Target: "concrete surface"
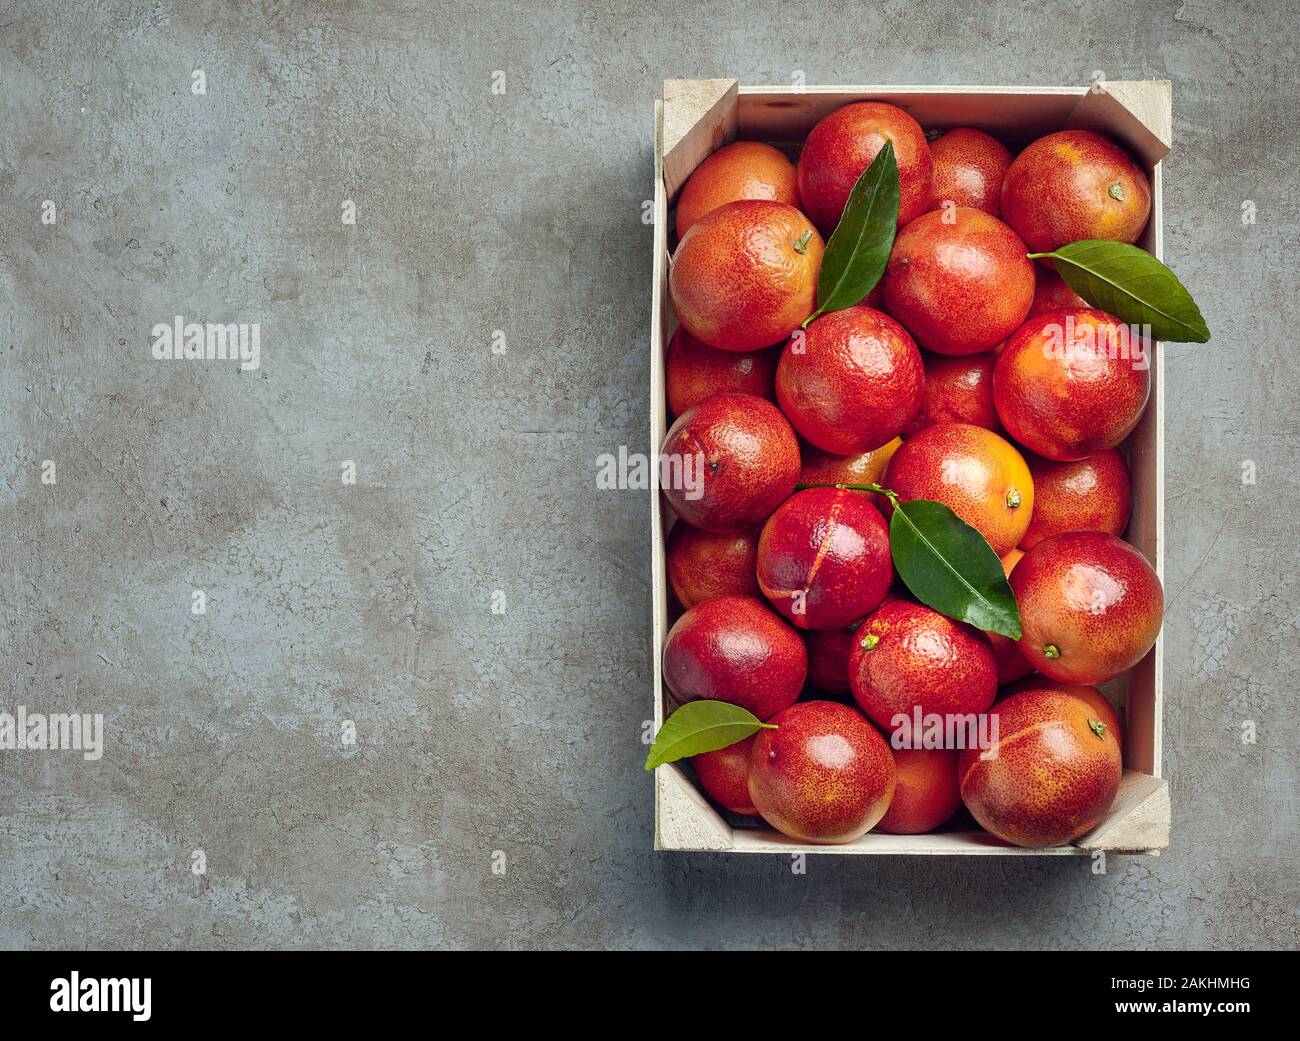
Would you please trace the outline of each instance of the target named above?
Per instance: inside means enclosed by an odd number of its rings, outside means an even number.
[[[1297,579],[1296,134],[1294,11],[1272,3],[928,3],[687,5],[386,3],[7,3],[0,18],[0,514],[3,710],[103,712],[107,745],[99,762],[68,752],[0,752],[0,944],[10,947],[1297,947]],[[1086,861],[813,859],[800,877],[781,859],[653,854],[650,782],[640,769],[650,692],[647,496],[595,489],[596,456],[622,444],[646,451],[650,231],[640,217],[651,188],[652,102],[664,77],[733,75],[748,83],[788,83],[799,68],[810,82],[1084,83],[1094,75],[1174,81],[1176,149],[1166,164],[1166,252],[1209,316],[1214,342],[1169,347],[1166,768],[1175,807],[1174,849],[1160,858],[1112,858],[1102,877]],[[180,313],[186,320],[261,323],[261,365],[152,359],[151,327]],[[1257,721],[1258,743],[1242,745],[1242,720]]]

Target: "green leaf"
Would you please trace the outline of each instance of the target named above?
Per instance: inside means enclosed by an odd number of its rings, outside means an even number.
[[[744,708],[727,702],[712,700],[699,700],[690,702],[676,710],[662,725],[646,758],[644,769],[649,772],[660,765],[683,758],[727,747],[750,736],[763,728],[776,729],[770,724],[765,724]]]
[[[996,554],[983,536],[944,505],[930,500],[914,500],[897,504],[890,522],[890,539],[893,562],[906,586],[921,602],[947,616],[1016,640],[1022,635],[1019,609]]]
[[[849,197],[839,223],[826,246],[818,276],[818,308],[802,323],[805,328],[815,317],[858,304],[875,286],[883,274],[891,251],[896,231],[899,205],[899,179],[892,141],[887,141],[858,180]]]
[[[1133,245],[1105,240],[1081,240],[1062,246],[1052,252],[1028,254],[1031,259],[1050,258],[1064,281],[1090,304],[1115,316],[1127,325],[1150,325],[1155,339],[1176,342],[1208,343],[1211,334],[1195,301],[1171,270],[1149,253]]]

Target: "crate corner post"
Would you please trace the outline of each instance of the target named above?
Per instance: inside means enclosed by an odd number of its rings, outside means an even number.
[[[1119,80],[1102,82],[1102,89],[1086,91],[1079,100],[1066,124],[1067,128],[1092,130],[1116,137],[1150,168],[1155,168],[1172,150],[1172,88],[1169,80]]]
[[[739,82],[733,79],[675,79],[664,81],[662,147],[664,184],[671,201],[697,165],[713,151],[736,137]]]
[[[731,851],[734,847],[733,830],[695,788],[677,764],[666,764],[655,769],[655,849],[662,851]]]
[[[1076,841],[1075,845],[1084,850],[1124,853],[1155,853],[1168,848],[1171,828],[1171,805],[1168,783],[1160,778],[1130,770],[1125,772],[1113,805],[1106,818],[1099,826]]]

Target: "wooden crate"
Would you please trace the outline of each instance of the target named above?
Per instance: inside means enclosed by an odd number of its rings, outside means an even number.
[[[1086,128],[1103,132],[1127,146],[1149,172],[1153,190],[1152,216],[1139,245],[1162,258],[1162,163],[1171,143],[1171,90],[1168,81],[1108,82],[1101,91],[1082,87],[868,86],[810,87],[742,87],[734,80],[668,80],[655,107],[656,136],[653,287],[651,338],[651,443],[653,457],[659,454],[666,430],[664,352],[676,324],[667,289],[670,241],[669,210],[686,179],[705,157],[729,140],[750,139],[781,145],[798,144],[821,117],[850,101],[882,100],[908,111],[927,129],[969,126],[988,131],[1014,147],[1061,128]],[[910,837],[870,833],[847,845],[805,845],[765,827],[732,827],[696,789],[679,763],[655,770],[655,848],[665,850],[785,853],[889,854],[1078,855],[1096,851],[1156,853],[1169,845],[1170,807],[1167,784],[1161,777],[1163,637],[1141,663],[1106,688],[1123,707],[1125,773],[1112,810],[1100,826],[1071,845],[1038,850],[1015,848],[981,831],[945,832]],[[1133,509],[1127,538],[1147,556],[1163,580],[1163,352],[1156,346],[1151,364],[1152,394],[1145,416],[1128,442],[1133,482]],[[669,595],[663,548],[672,513],[655,487],[651,495],[653,603],[654,710],[657,727],[668,709],[662,674],[663,645],[669,626]]]

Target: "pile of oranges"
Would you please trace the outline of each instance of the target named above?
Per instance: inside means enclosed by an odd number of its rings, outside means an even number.
[[[759,816],[782,833],[810,843],[848,842],[869,830],[918,834],[946,825],[964,805],[977,824],[1009,843],[1041,847],[1075,840],[1103,820],[1121,782],[1122,743],[1118,713],[1096,687],[1134,666],[1153,647],[1163,616],[1162,586],[1146,558],[1122,539],[1131,509],[1125,442],[1143,415],[1150,392],[1147,345],[1141,333],[1079,298],[1039,254],[1084,238],[1135,243],[1149,220],[1152,193],[1146,173],[1120,145],[1092,131],[1061,131],[1036,139],[1017,154],[980,129],[956,128],[931,137],[909,114],[889,104],[859,101],[832,112],[809,132],[796,161],[766,143],[726,145],[701,163],[679,193],[669,287],[679,326],[666,349],[666,394],[674,420],[661,451],[702,460],[700,486],[663,488],[676,517],[666,546],[669,583],[683,611],[665,641],[664,676],[677,703],[710,698],[741,706],[775,727],[692,760],[700,787],[727,812]],[[933,499],[978,531],[1001,560],[1020,611],[1021,639],[985,632],[919,603],[899,581],[891,556],[889,498],[840,485],[884,485],[902,502]],[[851,192],[888,140],[898,177],[898,228],[883,276],[862,301],[816,317],[819,268]],[[995,717],[993,738],[980,748],[923,739],[917,723]]]

